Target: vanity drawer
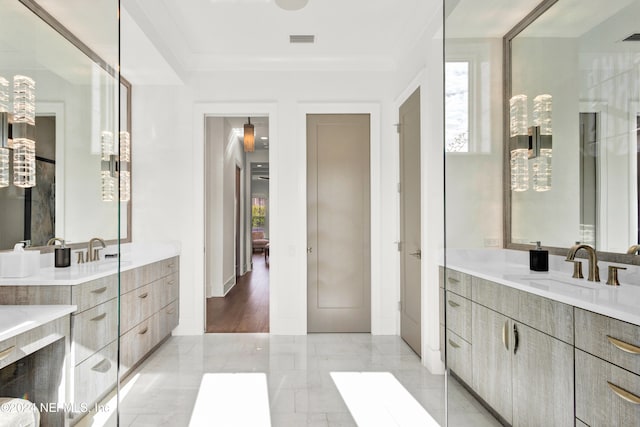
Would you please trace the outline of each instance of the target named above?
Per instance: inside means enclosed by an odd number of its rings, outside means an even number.
[[[161,286],[160,295],[160,300],[159,307],[163,307],[179,298],[179,277],[178,273],[173,273],[161,279],[159,285]]]
[[[631,373],[612,364],[595,357],[580,350],[576,350],[576,417],[591,426],[640,426],[640,376]]]
[[[16,342],[16,336],[0,342],[0,369],[12,363],[20,358],[24,355],[20,350]]]
[[[508,286],[473,277],[472,300],[480,304],[526,325],[573,345],[574,339],[574,324],[573,307],[550,299],[512,288]]]
[[[160,319],[158,312],[155,315],[145,320],[134,327],[121,337],[120,341],[121,347],[121,370],[123,373],[129,370],[144,357],[151,348],[157,343],[160,333],[159,329]]]
[[[471,319],[471,301],[456,294],[447,291],[445,303],[447,319],[446,327],[461,337],[471,343],[472,330]]]
[[[446,330],[446,343],[448,368],[454,372],[458,377],[468,385],[472,385],[472,345],[450,330]]]
[[[76,314],[117,297],[118,290],[117,275],[111,275],[71,287],[72,289],[71,296],[72,304],[77,306]]]
[[[158,341],[162,340],[162,339],[168,335],[178,326],[179,312],[179,301],[175,300],[160,310],[160,332]]]
[[[466,298],[471,298],[472,276],[450,269],[445,269],[444,278],[445,289],[452,292],[457,294]]]
[[[163,276],[179,272],[179,257],[174,257],[159,262],[162,275]]]
[[[575,346],[585,351],[608,361],[623,368],[640,375],[640,326],[635,325],[577,308],[575,312],[576,326],[576,337]]]
[[[77,315],[72,316],[71,324],[72,338],[72,346],[71,350],[74,357],[74,364],[77,365],[89,357],[94,353],[116,339],[118,334],[118,327],[117,298],[85,311]]]
[[[74,408],[80,408],[84,404],[90,406],[116,385],[117,375],[117,341],[114,341],[102,349],[74,368]]]
[[[158,294],[162,289],[155,283],[151,283],[127,293],[121,296],[121,333],[127,332],[136,325],[150,316],[159,308],[157,306],[159,298]]]

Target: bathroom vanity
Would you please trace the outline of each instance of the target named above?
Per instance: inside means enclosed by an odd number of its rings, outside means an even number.
[[[526,253],[515,251],[493,251],[499,255],[486,258],[486,253],[470,251],[441,270],[441,311],[446,310],[446,328],[441,324],[442,338],[445,342],[449,369],[505,422],[511,425],[606,425],[637,425],[640,421],[640,297],[640,286],[630,284],[614,287],[581,279],[572,279],[569,271],[531,272],[526,263]]]
[[[116,386],[118,370],[118,336],[120,340],[120,380],[124,377],[165,339],[178,324],[179,304],[179,254],[172,245],[155,245],[148,247],[139,247],[123,253],[120,262],[120,280],[118,280],[118,261],[100,261],[88,264],[76,265],[66,269],[43,268],[38,275],[22,279],[0,279],[0,304],[22,305],[43,304],[58,304],[75,306],[69,322],[70,337],[69,390],[68,397],[76,413],[70,416],[83,416],[82,407],[91,407]]]

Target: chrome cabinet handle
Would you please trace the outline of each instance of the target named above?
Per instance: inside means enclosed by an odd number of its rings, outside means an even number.
[[[508,319],[504,324],[502,330],[502,338],[503,346],[504,344],[506,350],[509,350],[508,335]]]
[[[456,343],[450,339],[448,341],[450,345],[454,348],[459,348],[460,346]]]
[[[516,324],[515,323],[513,328],[514,334],[514,355],[515,355],[518,349],[519,341],[519,335]]]
[[[175,280],[170,280],[168,283],[168,285],[174,285],[176,283]]]
[[[412,253],[410,253],[410,255],[415,257],[419,259],[421,259],[421,251],[419,248],[416,252]]]
[[[172,308],[168,310],[167,311],[166,313],[170,315],[170,314],[174,314],[175,312],[175,308]]]
[[[138,296],[139,298],[144,299],[148,297],[148,292],[146,292]]]
[[[636,405],[640,405],[640,397],[626,390],[619,387],[611,382],[607,382],[608,385],[615,394],[624,400],[628,402]]]
[[[0,361],[5,359],[14,351],[15,347],[15,345],[4,350],[0,351]]]
[[[451,300],[448,300],[448,303],[451,307],[456,308],[460,306],[461,305]]]
[[[98,321],[104,319],[106,317],[106,313],[104,313],[102,314],[90,319],[92,321]]]
[[[99,294],[104,293],[107,289],[107,287],[105,286],[91,291],[92,293]]]
[[[147,333],[148,331],[148,327],[145,326],[143,330],[138,332],[138,334],[143,335]]]
[[[110,361],[107,359],[103,359],[103,360],[91,368],[94,371],[104,373],[108,371],[110,369],[111,365]]]
[[[452,283],[457,283],[461,282],[459,280],[452,277],[448,277],[448,279],[447,280]]]
[[[640,355],[640,347],[634,345],[620,340],[611,336],[607,335],[607,339],[611,342],[610,343],[619,349],[625,352],[636,355]]]

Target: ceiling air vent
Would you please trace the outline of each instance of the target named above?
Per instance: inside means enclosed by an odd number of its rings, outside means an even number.
[[[290,40],[290,43],[315,43],[315,36],[313,35],[291,35],[289,36]]]
[[[623,39],[623,41],[640,41],[640,33],[634,33],[627,37],[628,38]]]

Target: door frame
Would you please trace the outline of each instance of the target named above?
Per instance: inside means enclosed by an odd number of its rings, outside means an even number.
[[[307,114],[369,114],[370,118],[370,194],[371,272],[371,335],[396,334],[396,330],[386,327],[383,317],[382,280],[382,267],[383,263],[382,250],[384,244],[382,240],[381,197],[382,188],[381,169],[381,107],[379,103],[312,103],[300,102],[298,106],[297,132],[298,140],[303,141],[300,145],[298,164],[304,166],[300,168],[301,174],[304,169],[304,179],[301,179],[300,197],[298,201],[297,211],[304,212],[304,220],[298,238],[298,247],[307,249],[307,191],[306,187],[307,157],[306,137],[307,127]],[[307,334],[307,259],[305,250],[303,264],[299,271],[298,282],[304,283],[295,299],[299,307],[304,307],[304,334]]]
[[[234,117],[265,116],[269,118],[269,126],[270,140],[277,141],[278,137],[277,103],[222,103],[212,102],[210,103],[195,103],[194,108],[194,144],[193,153],[194,180],[193,185],[195,194],[200,194],[201,197],[195,197],[193,207],[193,221],[197,224],[198,246],[193,253],[193,259],[194,283],[200,284],[195,287],[197,291],[188,296],[185,304],[192,307],[199,307],[200,311],[193,314],[195,323],[200,332],[206,335],[206,282],[205,277],[206,219],[205,215],[206,203],[205,167],[206,163],[205,148],[205,129],[207,117]],[[270,189],[269,208],[272,213],[277,211],[275,204],[271,204],[271,200],[277,200],[277,177],[278,157],[270,144],[269,154],[270,172]],[[278,251],[270,249],[270,258],[275,265],[279,259]],[[274,226],[270,225],[270,237],[280,235],[276,223]],[[273,313],[273,291],[271,285],[269,289],[270,297],[269,311]],[[269,269],[269,283],[273,283],[273,269]]]

